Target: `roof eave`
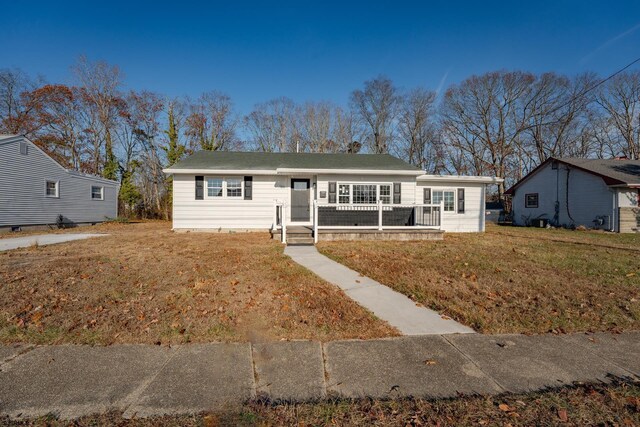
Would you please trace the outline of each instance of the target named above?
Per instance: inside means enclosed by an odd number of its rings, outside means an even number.
[[[417,177],[417,181],[431,181],[454,182],[479,183],[488,184],[498,184],[504,182],[503,178],[494,177],[478,176],[471,176],[449,175],[433,175],[423,174]]]
[[[349,174],[372,175],[397,175],[418,176],[422,174],[422,171],[418,170],[397,169],[334,169],[312,168],[278,168],[276,173],[280,175],[296,173],[327,174]]]
[[[167,168],[162,170],[166,175],[176,174],[196,174],[203,175],[215,173],[228,173],[240,175],[284,175],[297,173],[302,174],[349,174],[372,175],[398,175],[417,176],[422,174],[422,171],[404,170],[393,170],[385,169],[381,170],[365,169],[340,169],[298,168],[280,168],[273,170],[243,169],[197,169],[175,168]]]

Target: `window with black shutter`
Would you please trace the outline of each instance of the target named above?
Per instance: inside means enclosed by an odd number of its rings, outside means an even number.
[[[465,212],[465,189],[461,188],[457,190],[458,202],[457,212],[460,214],[464,214]]]
[[[198,200],[203,200],[204,198],[204,176],[195,176],[195,199]]]
[[[336,203],[336,190],[337,186],[336,182],[329,182],[328,185],[328,192],[329,198],[328,202],[331,203]]]
[[[394,183],[393,186],[393,203],[396,204],[400,204],[401,202],[401,183]]]
[[[253,184],[252,186],[253,177],[251,176],[245,176],[244,179],[244,200],[252,200],[252,192]]]

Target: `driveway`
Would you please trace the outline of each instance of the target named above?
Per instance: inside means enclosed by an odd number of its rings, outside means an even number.
[[[33,246],[37,245],[41,246],[54,244],[97,237],[108,236],[108,234],[46,234],[42,235],[33,235],[21,237],[4,239],[0,239],[0,251],[4,251]]]

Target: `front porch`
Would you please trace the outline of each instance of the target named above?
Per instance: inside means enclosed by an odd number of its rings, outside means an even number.
[[[444,232],[441,227],[441,213],[443,208],[442,204],[347,204],[321,204],[314,200],[313,205],[312,225],[290,224],[287,220],[287,208],[285,203],[277,203],[274,212],[274,225],[271,230],[272,237],[277,239],[286,244],[304,244],[311,245],[320,241],[359,240],[442,240]]]

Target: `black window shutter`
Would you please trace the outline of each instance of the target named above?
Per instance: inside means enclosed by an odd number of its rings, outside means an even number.
[[[336,203],[336,192],[337,186],[336,182],[329,182],[329,188],[328,192],[329,198],[329,203]]]
[[[204,198],[204,176],[195,176],[195,199],[198,200],[203,200]]]
[[[458,201],[458,207],[457,211],[460,215],[461,214],[465,213],[465,189],[461,188],[460,187],[457,191]]]
[[[394,183],[393,186],[393,203],[396,204],[400,204],[401,202],[401,183]]]
[[[253,178],[252,176],[245,176],[244,179],[244,200],[252,200],[252,188],[253,188],[252,184]]]
[[[424,204],[431,204],[431,188],[424,188],[423,192],[424,196],[423,201]]]

